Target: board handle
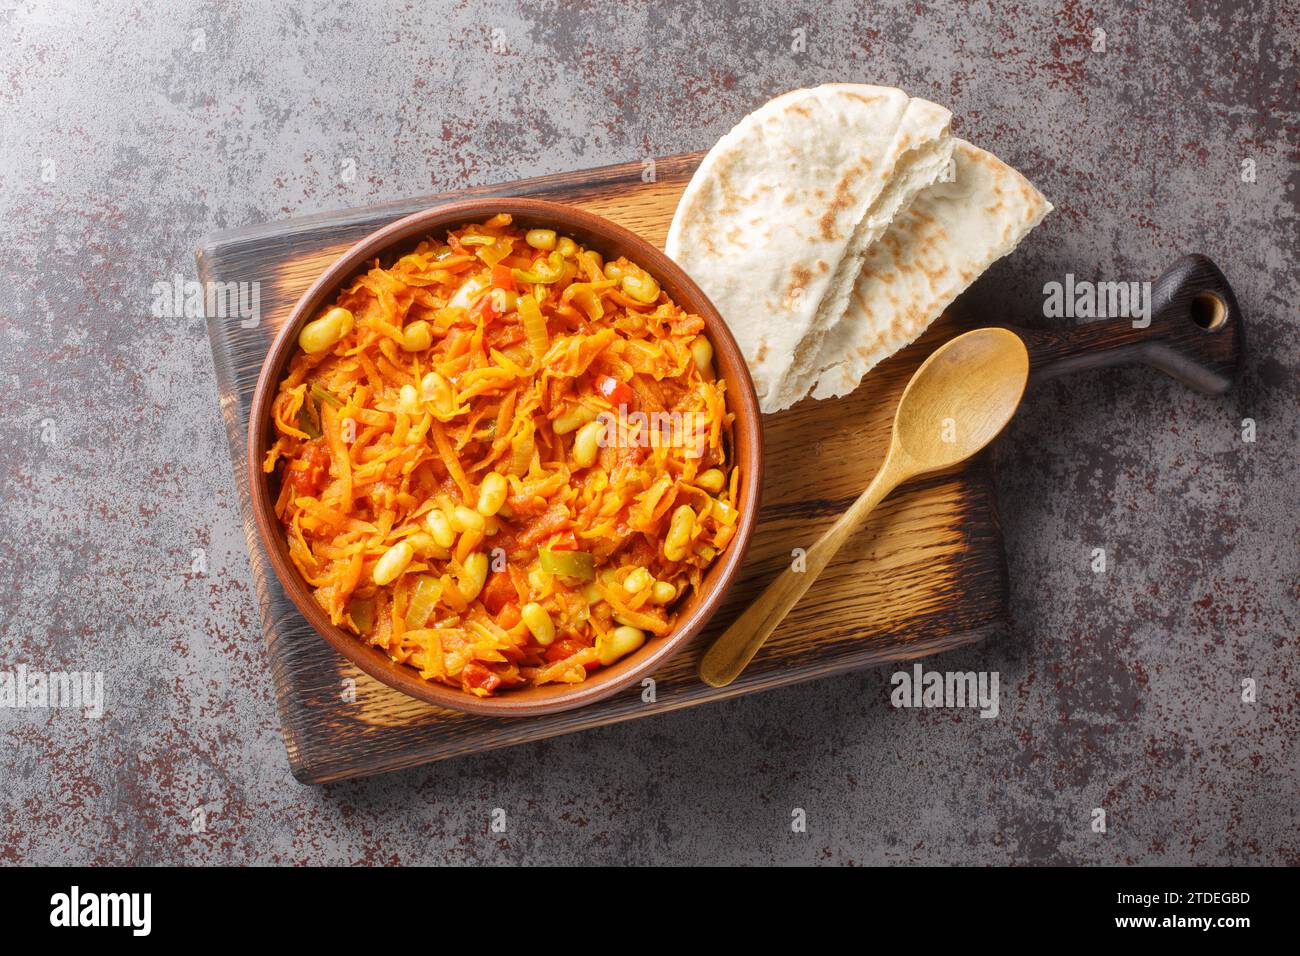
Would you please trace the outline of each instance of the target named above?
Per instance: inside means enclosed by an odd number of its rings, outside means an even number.
[[[1180,258],[1156,280],[1151,290],[1149,326],[1136,328],[1132,318],[1109,319],[1066,328],[1037,328],[1007,327],[1022,338],[1030,354],[1031,384],[1071,372],[1138,362],[1153,366],[1187,385],[1210,395],[1226,394],[1236,380],[1244,344],[1244,322],[1234,293],[1220,269],[1207,256],[1195,254]]]

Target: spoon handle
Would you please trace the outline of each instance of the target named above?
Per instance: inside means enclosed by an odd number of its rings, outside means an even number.
[[[1085,322],[1079,325],[1042,328],[1010,327],[1022,339],[1030,352],[1032,381],[1037,382],[1071,372],[1138,362],[1153,366],[1187,385],[1208,394],[1223,394],[1231,388],[1238,375],[1245,339],[1244,319],[1233,289],[1217,266],[1204,255],[1187,255],[1177,261],[1156,280],[1150,292],[1150,315],[1143,319],[1123,318]]]
[[[891,453],[866,489],[835,523],[808,550],[799,571],[792,566],[783,571],[767,588],[728,628],[703,655],[698,672],[704,681],[714,687],[723,687],[735,680],[791,609],[795,606],[843,544],[860,526],[870,511],[907,477],[900,472],[897,456]]]

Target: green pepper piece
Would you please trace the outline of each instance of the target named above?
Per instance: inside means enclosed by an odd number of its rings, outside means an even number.
[[[337,409],[343,408],[343,402],[318,383],[313,383],[311,389],[312,396],[331,405]]]
[[[542,547],[539,550],[539,559],[541,570],[545,572],[587,580],[594,578],[594,560],[592,554],[586,552],[558,550]]]
[[[310,440],[322,437],[323,432],[321,425],[319,412],[311,397],[307,395],[300,409],[298,417],[298,428],[309,436]]]
[[[367,634],[372,631],[374,624],[375,603],[373,598],[369,599],[354,597],[347,604],[347,613],[354,625],[360,633]]]

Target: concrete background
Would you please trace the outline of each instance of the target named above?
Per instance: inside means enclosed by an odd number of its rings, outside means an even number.
[[[103,670],[108,712],[96,722],[66,711],[0,709],[0,859],[6,862],[429,863],[1300,863],[1297,497],[1297,22],[1296,4],[846,3],[746,5],[431,3],[0,3],[0,476],[0,668]],[[929,668],[999,672],[1002,715],[891,709],[887,671],[861,674],[353,784],[307,789],[289,777],[273,707],[205,331],[200,321],[151,317],[152,284],[194,274],[193,247],[214,230],[429,192],[706,147],[750,109],[787,88],[840,80],[894,84],[952,107],[958,132],[1023,169],[1059,207],[1026,244],[973,290],[1022,322],[1041,322],[1041,284],[1069,272],[1096,279],[1150,279],[1183,251],[1204,250],[1222,265],[1248,313],[1251,355],[1240,395],[1212,400],[1143,369],[1083,375],[1038,388],[999,447],[1000,491],[1012,577],[1014,627],[981,647],[930,660]],[[491,808],[507,810],[507,834],[488,833]],[[190,574],[191,549],[206,549],[208,574]],[[1107,810],[1107,833],[1090,830],[1092,808]],[[807,811],[807,833],[790,832],[794,807]],[[1089,568],[1096,547],[1107,549],[1107,572]],[[1257,682],[1257,702],[1241,701],[1244,678]],[[1256,441],[1241,440],[1245,416],[1256,420]]]

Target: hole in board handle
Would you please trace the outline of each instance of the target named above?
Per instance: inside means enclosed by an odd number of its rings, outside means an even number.
[[[1227,315],[1227,309],[1225,303],[1218,295],[1208,292],[1200,292],[1191,300],[1190,311],[1193,321],[1201,328],[1207,331],[1215,331],[1225,323]]]

